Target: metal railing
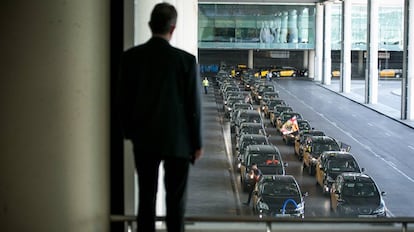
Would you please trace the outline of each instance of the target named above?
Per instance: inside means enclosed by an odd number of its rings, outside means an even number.
[[[245,231],[256,232],[288,231],[295,232],[311,232],[316,231],[320,232],[327,231],[343,232],[354,231],[358,232],[377,231],[392,232],[396,231],[403,232],[414,231],[414,226],[409,231],[409,225],[414,225],[414,219],[410,217],[371,218],[348,218],[326,217],[310,217],[302,219],[285,217],[279,218],[261,218],[249,216],[233,216],[211,217],[202,216],[198,217],[185,217],[186,231],[191,232],[229,232],[236,231],[241,232]],[[129,231],[133,232],[133,225],[136,221],[136,216],[116,215],[111,215],[110,222],[125,222]],[[156,217],[156,221],[160,223],[159,231],[166,231],[164,224],[165,217]]]

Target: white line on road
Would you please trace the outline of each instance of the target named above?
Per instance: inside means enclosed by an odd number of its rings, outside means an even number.
[[[334,122],[325,117],[324,115],[314,110],[313,109],[312,107],[305,103],[303,103],[303,104],[314,112],[319,115],[332,125],[342,132],[348,136],[357,143],[359,144],[366,149],[376,157],[385,162],[388,166],[392,168],[397,172],[399,173],[411,182],[414,183],[414,179],[409,176],[397,168],[392,162],[388,161],[383,157],[378,154],[374,151],[373,152],[372,148],[362,143],[357,139],[351,135],[351,134],[340,127]],[[286,92],[294,98],[298,100],[300,99],[295,95],[286,89],[279,85],[279,88],[283,89]],[[413,149],[414,149],[413,147],[409,147]]]

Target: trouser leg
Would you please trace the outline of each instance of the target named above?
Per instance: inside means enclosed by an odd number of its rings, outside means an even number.
[[[186,203],[186,192],[188,176],[189,168],[189,160],[183,159],[174,159],[166,159],[164,162],[165,175],[164,177],[166,193],[166,203],[167,209],[166,220],[168,232],[184,232],[184,218]]]
[[[137,232],[155,232],[156,201],[157,190],[158,182],[158,171],[161,160],[136,157],[135,162],[138,175],[139,191],[139,203],[137,223]]]

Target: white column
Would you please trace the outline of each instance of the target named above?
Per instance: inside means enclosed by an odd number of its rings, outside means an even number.
[[[315,51],[313,50],[309,50],[308,55],[309,59],[308,70],[308,78],[314,79],[315,77]]]
[[[248,67],[249,69],[253,69],[254,67],[254,63],[253,50],[251,49],[249,50],[248,51]]]
[[[109,176],[109,99],[110,61],[109,57],[110,19],[110,0],[94,0],[86,1],[78,0],[64,2],[51,0],[35,1],[14,0],[0,3],[1,56],[0,83],[0,104],[2,108],[0,118],[0,204],[1,208],[0,231],[40,231],[44,232],[61,231],[74,232],[109,231],[109,195],[110,191]]]
[[[352,8],[351,0],[344,0],[342,3],[342,38],[341,67],[342,65],[341,71],[340,92],[349,93],[351,88],[351,40],[352,36],[351,25],[351,6]]]
[[[364,69],[364,51],[358,51],[358,75],[363,75]]]
[[[324,31],[324,44],[323,71],[324,75],[323,76],[323,81],[322,83],[326,85],[330,85],[331,83],[331,10],[332,4],[331,2],[327,2],[323,5],[325,6],[324,23],[325,26]]]
[[[177,25],[176,30],[173,36],[174,41],[172,43],[173,45],[186,51],[198,57],[198,0],[170,0],[170,2],[176,6],[178,14]]]
[[[135,18],[134,23],[135,27],[134,34],[134,45],[140,44],[146,42],[151,36],[151,32],[148,24],[150,20],[150,15],[153,8],[157,3],[162,2],[159,0],[135,0],[135,8],[134,6],[135,12],[134,16]]]
[[[409,5],[408,16],[408,31],[407,36],[408,42],[407,69],[408,67],[407,74],[407,92],[406,97],[407,105],[407,120],[414,120],[414,37],[410,36],[414,31],[414,5],[412,1],[406,0],[405,0],[406,2],[405,6]]]
[[[367,48],[368,52],[367,63],[368,74],[366,78],[366,84],[365,103],[370,104],[377,104],[378,100],[378,32],[379,28],[378,23],[378,0],[368,0],[368,35]]]
[[[308,68],[309,66],[309,52],[308,50],[304,50],[303,53],[303,68]]]
[[[323,22],[324,8],[322,3],[318,3],[316,4],[316,8],[315,39],[315,76],[314,80],[319,82],[322,80],[323,72],[323,42],[323,30],[324,26]]]

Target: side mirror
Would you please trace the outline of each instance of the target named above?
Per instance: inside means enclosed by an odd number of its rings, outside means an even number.
[[[284,164],[284,167],[288,167],[288,163],[286,161]]]

